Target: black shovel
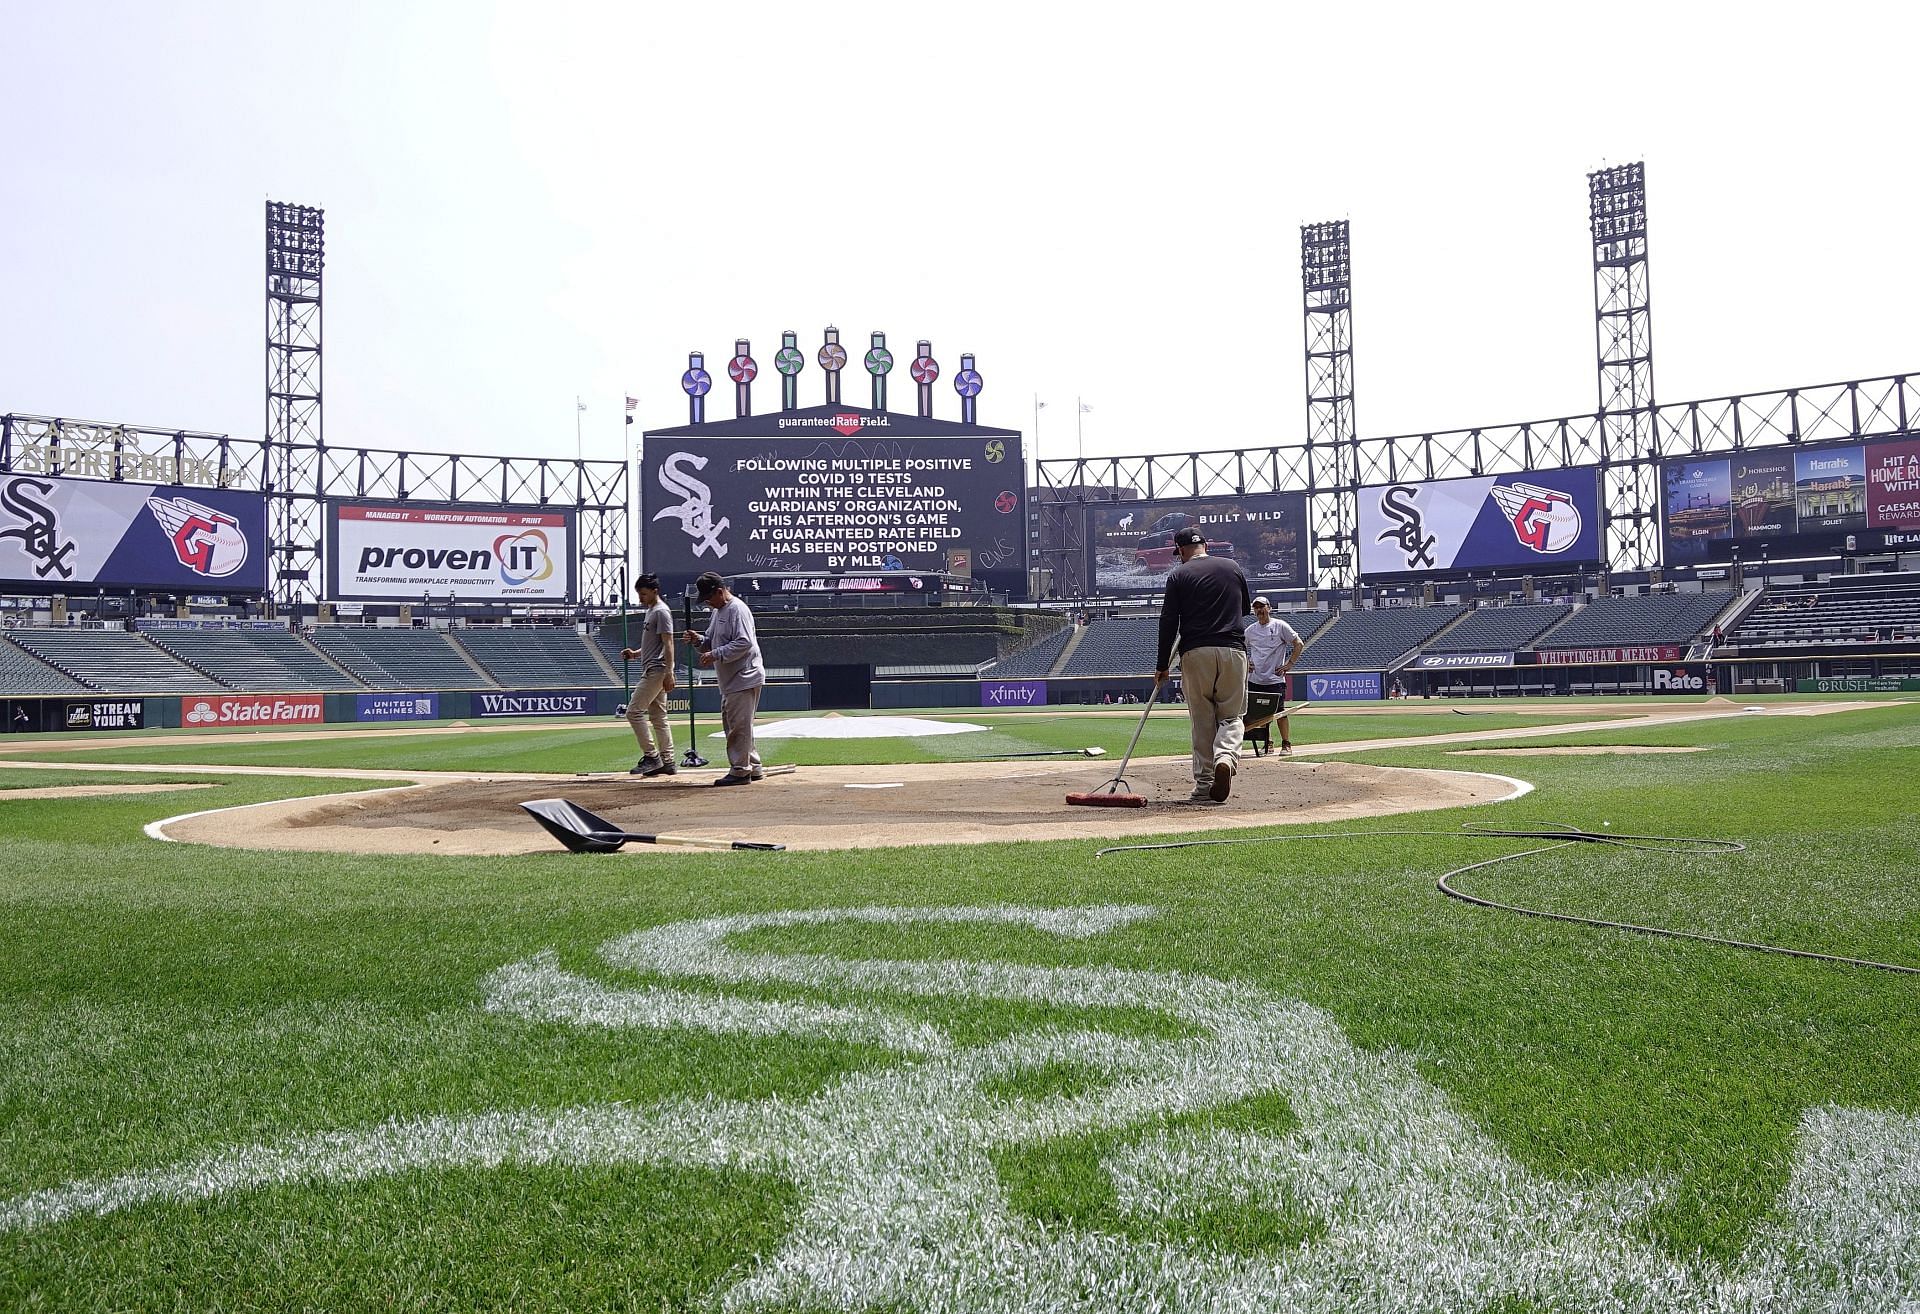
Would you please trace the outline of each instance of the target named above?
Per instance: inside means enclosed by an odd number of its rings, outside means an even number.
[[[681,835],[632,833],[576,804],[560,797],[526,802],[519,805],[569,850],[578,853],[598,853],[615,852],[629,842],[736,850],[785,851],[784,844]]]

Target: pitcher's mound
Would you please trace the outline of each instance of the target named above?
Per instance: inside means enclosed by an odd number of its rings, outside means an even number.
[[[1066,793],[1095,791],[1110,777],[1111,767],[1074,764],[953,763],[909,766],[808,767],[741,787],[713,788],[710,775],[582,780],[557,787],[552,778],[437,784],[348,796],[297,799],[190,817],[165,824],[167,838],[237,847],[385,853],[522,854],[561,850],[517,804],[558,793],[630,830],[781,843],[794,850],[812,850],[1117,837],[1338,820],[1496,801],[1526,788],[1505,777],[1463,772],[1390,768],[1349,763],[1243,759],[1226,805],[1186,802],[1193,783],[1187,758],[1136,762],[1127,773],[1131,791],[1150,799],[1143,809],[1068,807]],[[660,852],[649,845],[629,844],[623,853]]]

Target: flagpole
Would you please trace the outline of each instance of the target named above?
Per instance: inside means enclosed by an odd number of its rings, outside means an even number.
[[[1083,464],[1084,458],[1083,418],[1086,408],[1080,397],[1076,396],[1076,425],[1077,457]]]
[[[576,463],[582,461],[583,449],[582,431],[580,416],[585,410],[584,404],[576,394]]]
[[[1033,463],[1032,483],[1037,485],[1039,481],[1039,465],[1041,458],[1041,412],[1046,406],[1034,393],[1034,438],[1032,455]]]

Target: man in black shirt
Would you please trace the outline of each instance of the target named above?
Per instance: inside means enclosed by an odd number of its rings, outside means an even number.
[[[1195,785],[1192,800],[1227,801],[1242,739],[1247,690],[1248,658],[1242,625],[1251,608],[1250,592],[1242,569],[1232,559],[1208,557],[1203,531],[1190,527],[1177,531],[1173,539],[1181,563],[1169,575],[1161,611],[1155,677],[1162,684],[1168,679],[1176,638],[1181,659],[1183,691],[1188,705]]]

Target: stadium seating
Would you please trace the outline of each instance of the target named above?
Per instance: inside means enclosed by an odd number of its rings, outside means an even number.
[[[1711,628],[1715,618],[1735,599],[1732,591],[1720,590],[1711,592],[1598,598],[1573,614],[1566,622],[1540,637],[1537,645],[1544,648],[1570,648],[1664,644],[1685,645]]]
[[[1464,611],[1460,605],[1447,605],[1366,610],[1345,612],[1311,640],[1296,669],[1302,671],[1360,671],[1388,669],[1409,651],[1423,643]]]
[[[1780,588],[1772,587],[1727,635],[1727,645],[1742,651],[1803,649],[1821,651],[1887,642],[1906,644],[1920,643],[1920,575],[1901,574],[1876,577],[1854,576],[1830,580],[1822,584]]]
[[[1456,626],[1424,645],[1424,651],[1432,653],[1497,652],[1523,650],[1539,635],[1571,613],[1571,606],[1540,604],[1484,607],[1472,611]]]
[[[1134,675],[1148,674],[1153,670],[1158,639],[1158,617],[1157,613],[1143,616],[1113,617],[1097,620],[1085,630],[1085,636],[1061,673],[1065,676]],[[1291,624],[1306,641],[1325,624],[1325,613],[1311,612],[1296,614],[1281,614],[1276,617]],[[1251,617],[1244,617],[1242,624],[1251,623]],[[991,673],[998,676],[1000,667]]]
[[[0,638],[0,695],[68,694],[86,691],[86,686],[7,640]]]
[[[218,691],[224,686],[135,634],[120,629],[38,628],[11,631],[10,636],[20,647],[54,665],[90,689],[112,693],[201,693]]]
[[[267,630],[166,630],[146,632],[154,644],[205,671],[233,689],[271,692],[358,690],[360,682],[328,662],[322,655],[286,629]]]
[[[991,679],[1030,679],[1043,677],[1048,674],[1075,632],[1074,627],[1070,626],[1045,637],[1025,650],[996,663],[983,672],[983,677]]]
[[[564,687],[569,688],[613,687],[619,678],[604,668],[582,636],[572,629],[520,627],[467,628],[454,633],[455,641],[473,657],[497,683],[506,688]],[[618,648],[612,653],[614,673],[620,671]]]
[[[441,631],[353,626],[321,626],[312,631],[311,641],[333,660],[371,688],[387,690],[435,690],[493,688],[489,679],[477,672]]]

